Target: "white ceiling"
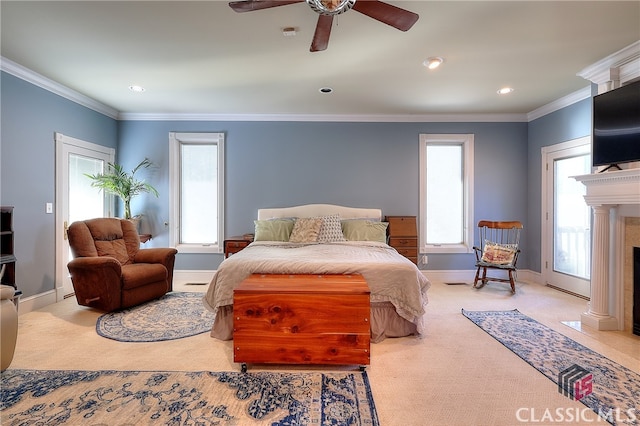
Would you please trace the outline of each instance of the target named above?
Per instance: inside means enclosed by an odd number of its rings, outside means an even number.
[[[640,39],[640,1],[494,1],[388,1],[392,4],[419,14],[419,20],[406,34],[352,10],[336,17],[327,51],[308,52],[318,16],[304,3],[245,13],[235,13],[224,1],[93,1],[6,1],[1,2],[1,56],[125,114],[328,115],[408,116],[474,114],[525,114],[590,85],[575,73]],[[443,56],[446,62],[438,69],[430,72],[421,64],[428,56]],[[506,85],[516,90],[508,96],[498,96],[496,91]],[[283,37],[283,27],[296,27],[296,37]],[[145,93],[132,93],[128,88],[132,83],[146,87]],[[321,86],[334,88],[331,94],[320,94]]]

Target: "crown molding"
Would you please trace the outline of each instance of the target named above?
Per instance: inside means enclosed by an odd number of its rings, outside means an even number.
[[[0,70],[30,83],[78,104],[114,119],[118,118],[118,111],[89,97],[41,75],[4,57],[0,57]]]
[[[453,122],[529,122],[591,96],[591,88],[587,87],[541,107],[529,113],[475,114],[373,115],[343,115],[309,114],[215,114],[199,113],[185,114],[163,113],[134,113],[120,112],[115,109],[41,75],[8,59],[0,56],[0,70],[17,77],[78,104],[117,120],[130,121],[233,121],[264,122],[268,121],[281,122]]]
[[[591,97],[591,87],[588,86],[584,88],[563,97],[541,107],[527,114],[527,121],[529,122],[578,102]]]
[[[120,113],[117,119],[125,121],[231,121],[262,122],[266,121],[279,122],[527,122],[526,114],[453,114],[401,115],[337,115],[315,114],[205,114],[141,113]]]
[[[639,40],[591,65],[581,71],[576,75],[599,85],[605,84],[615,79],[624,82],[640,77],[640,40]],[[617,72],[618,76],[611,75]]]

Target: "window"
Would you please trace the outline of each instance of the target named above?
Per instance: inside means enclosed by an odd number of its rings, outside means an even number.
[[[421,134],[420,139],[420,245],[422,253],[472,253],[474,231],[473,212],[473,148],[474,134]]]
[[[170,242],[179,252],[200,253],[222,252],[223,248],[220,239],[224,231],[224,192],[224,133],[178,133],[170,132]]]

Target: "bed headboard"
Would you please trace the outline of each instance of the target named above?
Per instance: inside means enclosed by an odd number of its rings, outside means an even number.
[[[356,208],[327,204],[309,204],[305,205],[279,208],[259,209],[257,220],[264,220],[285,217],[308,217],[325,216],[335,214],[339,214],[342,219],[365,218],[374,218],[377,220],[382,220],[382,213],[381,209],[362,208]]]

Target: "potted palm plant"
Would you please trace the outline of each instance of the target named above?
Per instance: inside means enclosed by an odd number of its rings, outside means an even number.
[[[149,167],[153,164],[147,157],[129,172],[125,171],[121,165],[113,163],[108,163],[108,167],[106,172],[93,175],[84,174],[92,180],[91,186],[99,188],[106,192],[117,196],[122,200],[124,207],[124,219],[132,219],[130,204],[131,200],[136,196],[142,193],[151,193],[158,197],[159,193],[153,186],[143,180],[137,179],[135,175],[138,170]]]

